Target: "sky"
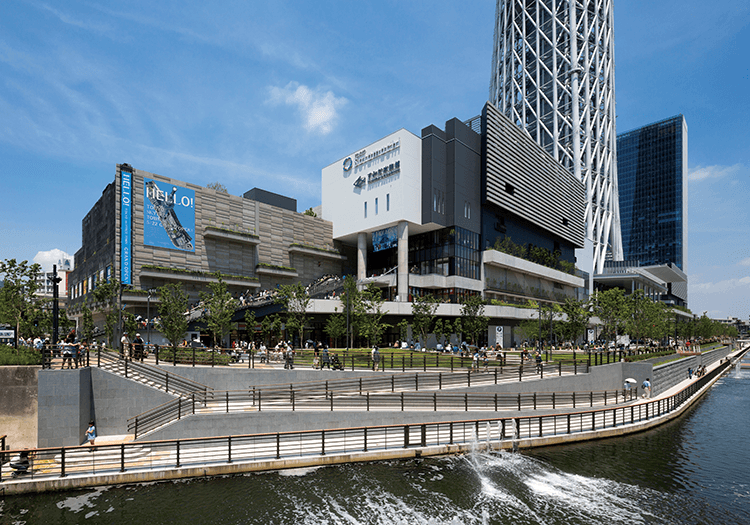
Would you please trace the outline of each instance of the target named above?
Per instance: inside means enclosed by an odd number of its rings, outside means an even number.
[[[477,115],[488,98],[495,9],[494,0],[260,1],[131,1],[127,2],[2,0],[0,4],[0,259],[32,260],[39,251],[61,250],[72,255],[81,247],[81,221],[114,177],[117,163],[201,185],[219,181],[235,196],[257,187],[297,198],[299,211],[321,204],[321,168],[403,127],[418,135],[424,127],[454,118],[465,120]],[[688,246],[689,306],[694,313],[747,319],[750,314],[750,125],[750,2],[742,0],[666,0],[615,1],[616,89],[618,134],[682,113],[688,124],[689,165]]]

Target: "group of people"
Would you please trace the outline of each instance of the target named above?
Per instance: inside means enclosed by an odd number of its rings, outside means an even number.
[[[702,366],[699,366],[694,370],[691,368],[688,369],[688,379],[692,379],[694,375],[697,378],[699,378],[706,374],[706,369],[705,365],[700,365]]]
[[[325,368],[329,370],[343,370],[343,366],[340,361],[336,353],[329,352],[328,346],[322,343],[316,343],[313,354],[313,368],[321,370]]]
[[[140,333],[135,333],[135,338],[131,341],[128,332],[124,332],[121,341],[122,354],[125,359],[129,358],[133,360],[137,360],[143,362],[144,358],[147,357],[147,351],[146,344],[143,340]]]

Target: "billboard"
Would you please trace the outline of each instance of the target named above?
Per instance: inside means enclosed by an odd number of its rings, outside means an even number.
[[[374,231],[372,234],[373,252],[389,249],[397,246],[398,241],[397,232],[397,227],[393,226],[382,230]]]
[[[146,245],[195,252],[195,191],[186,188],[175,186],[165,182],[144,178],[144,244]]]

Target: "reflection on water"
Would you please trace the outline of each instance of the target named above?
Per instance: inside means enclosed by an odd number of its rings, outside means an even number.
[[[750,524],[750,489],[747,476],[750,463],[743,451],[743,439],[749,432],[750,370],[737,371],[723,378],[696,408],[676,422],[635,436],[536,450],[526,453],[474,453],[466,456],[305,469],[240,476],[11,498],[0,503],[0,523],[168,523],[183,521],[194,523],[361,524],[673,524]]]

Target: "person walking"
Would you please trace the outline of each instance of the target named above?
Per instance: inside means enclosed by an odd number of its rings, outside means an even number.
[[[651,396],[651,387],[650,378],[648,378],[643,382],[642,387],[644,391],[643,396],[645,398],[650,398]]]
[[[375,345],[372,350],[373,371],[378,371],[379,369],[380,357],[379,349],[377,345]]]

